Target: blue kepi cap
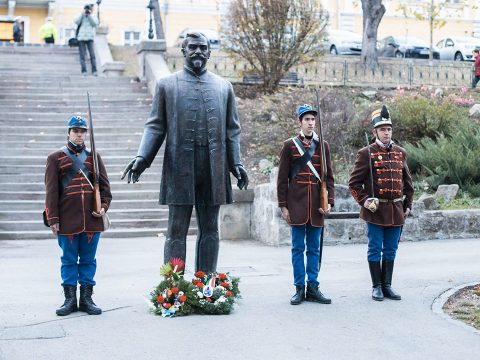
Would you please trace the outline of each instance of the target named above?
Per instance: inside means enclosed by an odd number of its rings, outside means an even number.
[[[310,105],[305,104],[303,105],[298,107],[297,114],[298,119],[300,119],[307,113],[311,113],[316,116],[317,116],[317,111],[313,109]]]

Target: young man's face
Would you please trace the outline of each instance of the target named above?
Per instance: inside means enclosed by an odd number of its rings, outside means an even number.
[[[373,135],[384,144],[387,145],[389,144],[392,138],[392,126],[390,125],[383,125],[378,127],[373,130]]]
[[[86,137],[87,131],[86,129],[78,128],[73,128],[72,130],[71,128],[68,134],[70,142],[71,142],[76,145],[82,145],[84,142]]]
[[[473,55],[475,59],[479,54],[479,52],[475,52],[474,50]]]
[[[302,132],[307,136],[311,136],[313,133],[315,126],[316,117],[312,114],[305,114],[299,122],[301,127]]]

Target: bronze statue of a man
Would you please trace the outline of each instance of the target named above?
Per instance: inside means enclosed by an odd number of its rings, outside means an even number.
[[[196,270],[211,272],[216,270],[219,246],[218,221],[220,205],[232,203],[232,191],[229,171],[238,179],[237,186],[241,189],[246,189],[248,185],[248,177],[240,158],[240,127],[233,88],[229,82],[206,70],[206,65],[210,55],[209,40],[202,33],[188,33],[182,45],[182,52],[185,58],[184,69],[158,81],[150,115],[145,125],[143,136],[135,159],[130,162],[124,172],[122,179],[128,174],[128,182],[137,182],[143,171],[150,166],[166,137],[166,142],[160,191],[160,204],[169,205],[169,215],[168,228],[164,251],[165,263],[174,257],[186,260],[186,239],[193,207],[195,205],[198,227],[196,254]]]

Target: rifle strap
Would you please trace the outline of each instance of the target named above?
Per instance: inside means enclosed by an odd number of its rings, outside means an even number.
[[[317,180],[321,182],[320,176],[317,171],[312,164],[311,159],[316,150],[318,143],[318,139],[313,139],[310,147],[308,151],[306,151],[302,143],[297,136],[292,139],[299,152],[301,156],[299,159],[294,162],[289,173],[289,181],[291,181],[305,165],[309,165],[308,166],[314,175],[317,179]]]
[[[78,175],[78,171],[81,169],[88,177],[88,170],[84,163],[89,155],[91,153],[86,149],[77,155],[77,156],[71,153],[66,146],[60,148],[62,152],[69,157],[72,161],[72,165],[67,171],[65,175],[61,180],[62,186],[62,191],[67,187],[75,175]]]

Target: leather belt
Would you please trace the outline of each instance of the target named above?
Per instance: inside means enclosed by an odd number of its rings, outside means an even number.
[[[379,202],[384,203],[393,203],[401,201],[403,201],[403,196],[402,198],[390,199],[379,199],[378,198]]]

